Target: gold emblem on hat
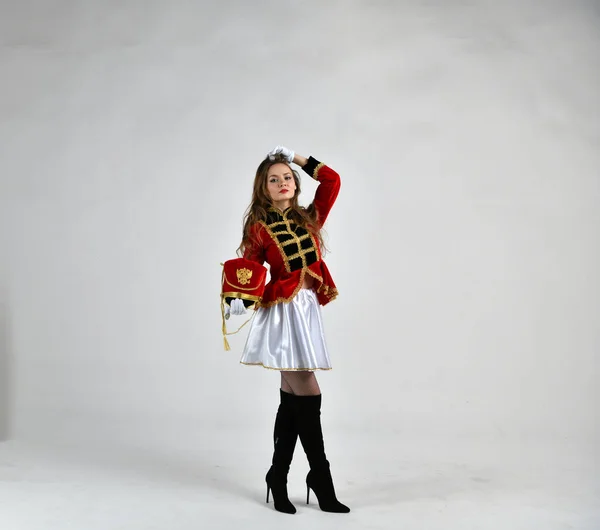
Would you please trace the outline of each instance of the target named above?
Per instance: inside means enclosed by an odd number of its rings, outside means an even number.
[[[241,268],[236,270],[236,274],[238,279],[238,282],[243,285],[250,283],[252,275],[252,271],[248,269],[244,268]]]

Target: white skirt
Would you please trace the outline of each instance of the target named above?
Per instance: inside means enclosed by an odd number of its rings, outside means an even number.
[[[253,318],[240,363],[248,365],[259,365],[266,368],[284,371],[307,371],[332,369],[326,345],[320,308],[315,291],[311,289],[300,289],[296,296],[288,303],[279,303],[266,308],[258,308]]]

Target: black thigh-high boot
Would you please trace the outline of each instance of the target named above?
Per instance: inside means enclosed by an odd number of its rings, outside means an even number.
[[[296,508],[289,500],[287,490],[287,478],[297,439],[297,432],[294,419],[294,413],[292,402],[294,395],[280,390],[281,400],[275,420],[274,433],[274,449],[272,465],[266,475],[267,491],[267,504],[269,500],[269,490],[273,493],[274,508],[280,512],[292,514],[296,513]]]
[[[320,509],[327,512],[344,513],[351,512],[349,508],[337,500],[330,470],[330,466],[325,454],[323,436],[320,418],[322,397],[320,394],[311,396],[294,396],[295,418],[299,436],[310,466],[310,470],[306,478],[307,490],[307,505],[309,501],[309,494],[311,488],[318,499]]]

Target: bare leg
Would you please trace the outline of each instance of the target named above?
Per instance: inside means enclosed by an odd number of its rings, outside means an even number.
[[[287,382],[284,377],[283,372],[279,372],[281,373],[281,390],[287,393],[292,394],[293,394],[293,392],[292,388]]]
[[[297,396],[315,396],[321,394],[320,388],[314,372],[306,371],[281,371],[282,383],[282,389],[286,392],[291,393]]]

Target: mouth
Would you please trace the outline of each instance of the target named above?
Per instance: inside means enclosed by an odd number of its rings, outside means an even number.
[[[279,193],[281,193],[279,194],[288,193],[289,190],[285,189],[281,189]]]

